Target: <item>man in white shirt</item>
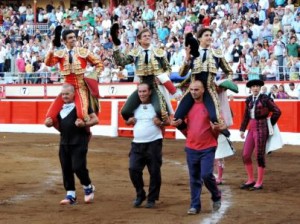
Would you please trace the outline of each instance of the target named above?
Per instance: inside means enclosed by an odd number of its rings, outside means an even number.
[[[133,203],[133,207],[140,207],[143,202],[147,198],[146,208],[153,208],[155,205],[155,201],[159,199],[161,183],[162,148],[163,137],[162,126],[170,125],[170,118],[163,122],[157,117],[153,106],[151,103],[151,94],[152,92],[149,85],[145,83],[138,84],[138,95],[141,103],[134,112],[134,116],[129,118],[126,122],[127,125],[134,125],[133,130],[134,139],[131,144],[131,150],[129,156],[129,172],[132,183],[136,191],[136,198]],[[149,190],[147,197],[144,189],[143,172],[146,165],[148,169],[150,177]]]
[[[299,94],[299,90],[297,89],[295,89],[295,84],[292,82],[290,82],[289,85],[289,90],[287,92],[290,98],[293,99],[300,99],[299,96],[300,96]]]
[[[144,20],[149,28],[152,28],[154,23],[153,18],[154,20],[154,14],[153,10],[149,8],[150,7],[146,5],[144,10],[142,14],[142,20]]]
[[[7,52],[5,47],[1,45],[1,42],[0,45],[0,77],[4,77],[4,73],[3,75],[4,70],[4,66]]]
[[[269,59],[267,62],[266,66],[262,69],[262,74],[266,79],[266,81],[275,81],[276,79],[277,72],[275,67],[272,65],[272,61]]]
[[[265,49],[263,47],[261,43],[258,43],[257,47],[259,58],[262,58],[269,59],[269,52]]]

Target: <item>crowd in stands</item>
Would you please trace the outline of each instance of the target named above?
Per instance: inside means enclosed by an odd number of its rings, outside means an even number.
[[[250,79],[259,78],[265,80],[299,80],[300,58],[300,7],[291,0],[277,0],[273,1],[265,0],[243,0],[239,1],[229,0],[194,0],[184,6],[184,1],[176,0],[156,1],[156,6],[150,5],[144,1],[135,0],[119,5],[110,11],[105,4],[94,3],[93,7],[85,6],[83,10],[79,10],[75,5],[70,8],[65,7],[63,1],[56,5],[52,1],[44,8],[38,8],[35,19],[32,5],[0,5],[0,76],[4,77],[4,72],[24,74],[19,82],[24,83],[38,83],[59,81],[58,67],[50,68],[44,65],[43,60],[50,44],[53,31],[58,24],[62,24],[66,29],[75,29],[78,35],[78,45],[87,48],[95,53],[104,63],[105,69],[99,76],[99,82],[126,81],[132,81],[134,76],[134,63],[124,68],[116,67],[112,58],[113,46],[109,34],[111,25],[115,22],[120,23],[121,30],[122,50],[126,53],[136,45],[136,36],[139,30],[144,27],[149,27],[153,33],[153,46],[165,49],[169,60],[175,74],[184,61],[185,54],[184,37],[187,32],[195,33],[203,27],[209,27],[214,30],[212,47],[221,48],[226,59],[232,67],[235,81],[245,81]],[[35,21],[39,24],[46,24],[48,29],[42,30],[33,25]],[[51,71],[51,77],[44,78],[43,74]],[[92,73],[92,67],[87,70]]]

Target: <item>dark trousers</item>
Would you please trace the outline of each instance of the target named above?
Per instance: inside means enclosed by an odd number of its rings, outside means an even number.
[[[85,186],[87,186],[92,183],[91,182],[89,175],[88,169],[86,168],[87,164],[87,159],[86,159],[88,148],[87,150],[87,145],[83,144],[79,144],[81,145],[60,145],[59,152],[59,156],[62,169],[64,186],[66,191],[75,191],[75,183],[74,172],[79,179],[81,184]]]
[[[213,175],[214,163],[215,153],[216,147],[209,148],[204,150],[193,150],[186,147],[185,149],[186,153],[190,179],[191,208],[195,208],[201,211],[201,200],[200,200],[203,182],[207,188],[210,192],[212,196],[211,198],[213,202],[220,200],[221,196],[221,193],[218,188],[216,182],[215,176]]]
[[[216,107],[211,95],[210,94],[207,89],[208,75],[207,73],[203,72],[198,75],[194,76],[196,80],[200,80],[203,84],[205,89],[205,91],[203,95],[203,101],[209,113],[210,119],[213,123],[218,121],[216,111]],[[188,92],[182,99],[175,113],[174,118],[184,120],[185,117],[188,113],[192,107],[194,103],[194,99],[192,97],[190,92]],[[184,129],[186,125],[183,125],[178,127],[179,130]]]
[[[147,166],[150,176],[150,180],[148,197],[148,201],[152,201],[159,200],[160,189],[161,185],[161,176],[162,154],[162,139],[159,139],[152,142],[146,143],[137,143],[131,142],[131,150],[129,156],[129,170],[130,178],[136,190],[137,197],[145,197],[146,194],[144,188],[143,173],[143,169]]]

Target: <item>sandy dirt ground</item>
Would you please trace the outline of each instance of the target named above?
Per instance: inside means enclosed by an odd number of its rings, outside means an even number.
[[[78,201],[78,205],[68,206],[60,206],[59,201],[64,198],[65,194],[63,187],[60,166],[58,158],[58,135],[0,133],[0,156],[1,160],[0,197],[0,224],[70,224],[128,224],[170,224],[221,223],[226,224],[259,223],[287,223],[292,224],[300,223],[300,200],[299,196],[300,164],[300,150],[298,146],[286,146],[282,149],[267,156],[267,167],[264,190],[253,192],[238,189],[240,185],[245,180],[246,176],[241,159],[242,143],[234,143],[236,150],[236,155],[226,159],[226,164],[224,176],[224,184],[220,187],[222,191],[222,206],[219,212],[212,213],[210,195],[204,186],[203,190],[201,214],[194,216],[188,216],[186,212],[189,206],[189,182],[185,159],[184,146],[184,140],[164,140],[164,161],[162,169],[162,176],[163,180],[160,199],[154,209],[140,208],[132,208],[132,202],[135,197],[135,193],[128,174],[128,155],[131,138],[119,138],[93,137],[89,148],[88,161],[88,166],[93,183],[96,187],[95,203],[87,205],[83,203],[83,196],[82,187],[76,182]],[[145,169],[144,176],[148,188],[148,175]]]

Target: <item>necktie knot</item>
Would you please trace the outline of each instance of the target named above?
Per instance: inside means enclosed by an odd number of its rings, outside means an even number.
[[[72,64],[73,62],[72,50],[69,50],[69,63]]]
[[[144,50],[145,54],[145,64],[148,64],[149,62],[148,54],[148,50]]]

